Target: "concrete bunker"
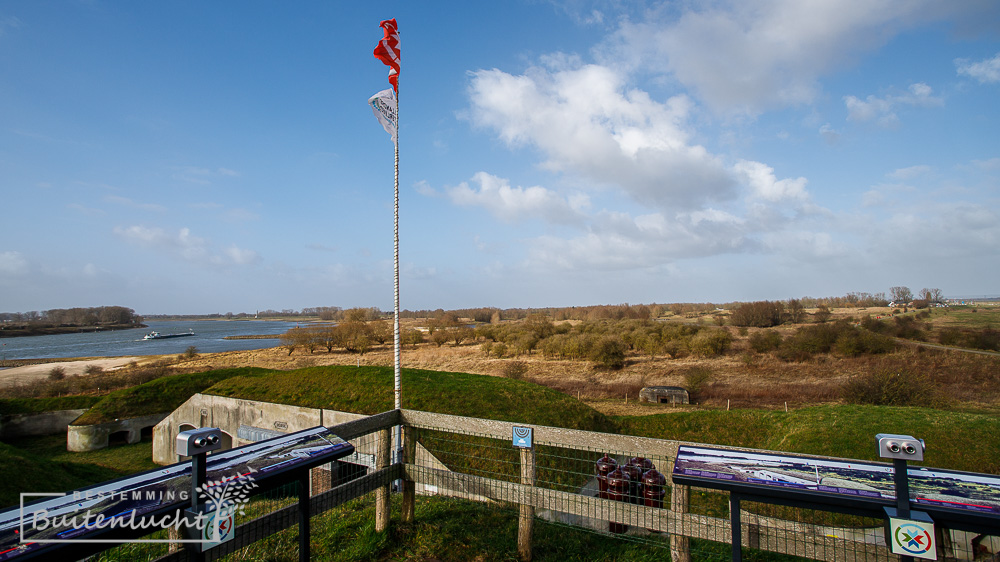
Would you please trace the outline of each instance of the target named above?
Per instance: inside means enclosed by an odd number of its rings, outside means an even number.
[[[675,405],[680,404],[690,404],[690,398],[689,393],[685,388],[674,386],[653,386],[643,388],[640,392],[640,401]]]

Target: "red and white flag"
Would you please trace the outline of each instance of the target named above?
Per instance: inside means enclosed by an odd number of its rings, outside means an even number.
[[[398,75],[400,71],[400,44],[396,20],[394,19],[381,21],[380,24],[384,31],[384,36],[379,42],[373,53],[375,57],[382,61],[384,64],[390,67],[388,80],[393,87],[394,91],[398,93]]]

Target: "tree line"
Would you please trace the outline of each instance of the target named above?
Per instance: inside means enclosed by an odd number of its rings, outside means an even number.
[[[38,326],[42,325],[61,326],[137,325],[141,325],[143,318],[135,313],[133,309],[121,306],[102,306],[100,307],[80,307],[65,309],[54,309],[43,311],[15,312],[8,312],[0,313],[0,321],[4,322]]]

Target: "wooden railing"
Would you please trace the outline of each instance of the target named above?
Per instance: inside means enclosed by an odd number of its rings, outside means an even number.
[[[534,450],[509,452],[517,467],[497,468],[495,472],[508,472],[500,478],[462,472],[462,467],[439,462],[418,441],[422,431],[510,443],[514,423],[408,410],[391,411],[335,426],[333,431],[348,442],[366,438],[375,458],[375,469],[364,476],[312,496],[308,510],[315,516],[352,499],[375,492],[377,531],[385,530],[390,524],[390,495],[394,481],[402,485],[401,521],[413,522],[417,488],[436,489],[436,493],[520,505],[518,546],[519,558],[530,561],[535,514],[542,510],[575,516],[602,523],[614,522],[667,535],[673,561],[692,561],[691,538],[731,544],[730,519],[689,512],[690,488],[673,484],[669,478],[680,442],[667,440],[533,425],[535,448],[552,447],[583,452],[582,459],[596,460],[602,452],[656,459],[660,470],[667,476],[669,503],[660,509],[605,499],[576,490],[556,489],[537,479],[540,461]],[[894,559],[885,548],[861,537],[843,538],[829,536],[825,527],[746,513],[743,517],[743,544],[762,550],[820,560],[851,562]],[[295,514],[300,507],[292,505],[240,525],[233,540],[207,552],[206,560],[213,560],[298,523]],[[404,446],[401,463],[391,463],[392,441],[390,433],[393,426],[403,426]],[[158,560],[183,560],[184,553],[177,552]]]

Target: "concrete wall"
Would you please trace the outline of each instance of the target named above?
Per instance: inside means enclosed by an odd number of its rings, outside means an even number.
[[[108,446],[109,436],[118,432],[127,432],[127,442],[131,444],[141,442],[141,430],[154,426],[170,414],[162,413],[98,424],[79,426],[71,425],[66,428],[67,434],[67,450],[74,452],[82,452],[102,449]]]
[[[153,461],[159,464],[171,464],[183,460],[176,454],[175,441],[177,435],[181,430],[202,427],[217,427],[232,437],[232,446],[236,447],[249,443],[237,437],[240,425],[286,433],[291,433],[322,425],[327,427],[368,416],[351,413],[200,394],[196,394],[157,424],[153,431]]]
[[[70,423],[85,412],[85,408],[75,410],[62,410],[25,414],[7,414],[0,417],[0,439],[5,439],[32,436],[37,436],[57,434],[65,432]]]

